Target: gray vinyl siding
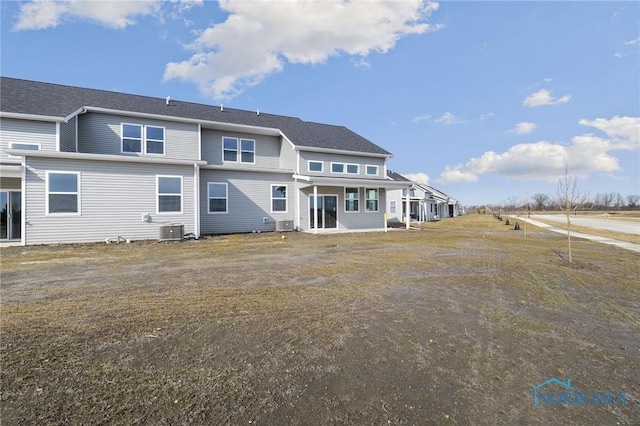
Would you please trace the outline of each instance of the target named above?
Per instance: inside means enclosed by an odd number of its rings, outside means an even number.
[[[291,161],[291,151],[293,150],[289,144],[281,140],[280,136],[269,136],[253,134],[222,131],[207,129],[203,129],[202,134],[202,160],[206,161],[210,165],[226,165],[231,167],[236,166],[274,169],[285,168],[292,171],[295,171],[295,160]],[[223,137],[240,138],[255,140],[255,164],[249,163],[232,163],[223,161],[222,152],[222,143]]]
[[[157,157],[173,159],[199,160],[199,127],[194,124],[154,120],[96,113],[88,113],[80,116],[78,128],[79,152],[101,154],[133,156],[137,155],[152,158]],[[165,128],[164,155],[122,153],[121,127],[122,123],[157,126]]]
[[[318,196],[323,195],[337,195],[338,199],[337,214],[338,230],[346,231],[350,230],[379,229],[384,228],[384,219],[385,207],[387,202],[385,189],[379,188],[378,212],[365,212],[364,186],[359,188],[359,212],[345,212],[345,189],[342,187],[325,187],[319,186],[317,190]],[[301,230],[306,231],[312,231],[310,224],[313,220],[309,207],[310,205],[309,200],[313,193],[313,187],[305,187],[301,189],[300,201],[301,225]]]
[[[201,189],[200,193],[201,207],[201,234],[231,233],[259,231],[275,231],[276,221],[283,220],[294,220],[295,225],[295,204],[296,200],[294,184],[290,174],[248,172],[244,171],[208,170],[202,169],[200,175]],[[227,183],[228,198],[227,203],[227,213],[208,213],[208,182]],[[271,184],[287,185],[287,212],[271,212]],[[267,223],[262,222],[266,216]]]
[[[120,163],[82,160],[70,162],[69,160],[28,157],[26,176],[26,219],[29,224],[26,231],[26,244],[40,244],[82,242],[97,242],[120,236],[130,240],[155,239],[159,237],[159,225],[166,223],[183,223],[186,233],[195,232],[195,196],[193,170],[193,166],[159,165],[136,163]],[[46,171],[67,171],[80,173],[80,215],[46,215]],[[183,213],[157,214],[156,175],[182,176],[183,189],[182,194]],[[151,214],[151,222],[142,222],[142,216],[145,212]]]
[[[74,117],[65,123],[60,123],[60,152],[76,152],[76,127],[77,117]]]
[[[300,156],[300,173],[307,175],[343,177],[354,177],[370,179],[385,179],[384,162],[384,158],[327,153],[323,153],[308,151],[301,151]],[[331,162],[350,164],[359,164],[359,174],[335,173],[331,173]],[[324,172],[310,172],[308,168],[308,163],[310,160],[315,161],[322,161],[324,166]],[[373,165],[378,166],[378,175],[366,175],[366,165]]]
[[[56,123],[52,122],[44,122],[6,118],[0,118],[0,160],[10,159],[14,160],[17,157],[11,157],[3,151],[10,147],[12,143],[34,143],[39,144],[41,150],[52,151],[56,151]]]

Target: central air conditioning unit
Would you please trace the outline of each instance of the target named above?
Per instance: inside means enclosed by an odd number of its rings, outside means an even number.
[[[159,241],[182,241],[184,238],[184,224],[179,224],[172,223],[170,224],[164,224],[159,226]]]
[[[293,220],[283,220],[279,221],[276,221],[276,231],[281,232],[286,232],[293,231],[294,229]]]

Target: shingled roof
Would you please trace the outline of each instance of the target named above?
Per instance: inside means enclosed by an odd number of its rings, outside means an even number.
[[[64,118],[84,107],[102,108],[135,113],[140,113],[208,122],[217,122],[270,128],[282,131],[293,144],[299,147],[317,148],[367,153],[392,156],[389,152],[363,137],[345,127],[304,121],[298,118],[235,109],[173,100],[167,106],[165,98],[159,98],[25,80],[6,77],[0,77],[0,112],[9,113]]]

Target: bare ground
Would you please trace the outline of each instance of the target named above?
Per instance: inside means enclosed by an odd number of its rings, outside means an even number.
[[[270,233],[211,237],[197,242],[69,245],[1,249],[1,425],[53,424],[638,424],[640,413],[640,255],[589,241],[573,241],[574,265],[566,262],[564,237],[530,227],[527,238],[490,216],[473,215],[430,224],[421,231],[324,235]],[[552,377],[571,383],[580,392],[622,392],[627,403],[615,398],[608,404],[559,404],[534,407],[532,387]]]

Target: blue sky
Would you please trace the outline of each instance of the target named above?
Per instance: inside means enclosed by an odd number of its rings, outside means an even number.
[[[373,1],[315,1],[309,2],[228,0],[223,2],[181,1],[45,1],[1,2],[1,75],[6,76],[182,100],[299,117],[305,120],[346,126],[395,154],[388,168],[436,187],[468,205],[497,204],[513,199],[525,200],[540,192],[553,196],[566,164],[582,190],[640,195],[640,2],[576,2],[444,1],[439,3],[407,0],[388,3]]]

